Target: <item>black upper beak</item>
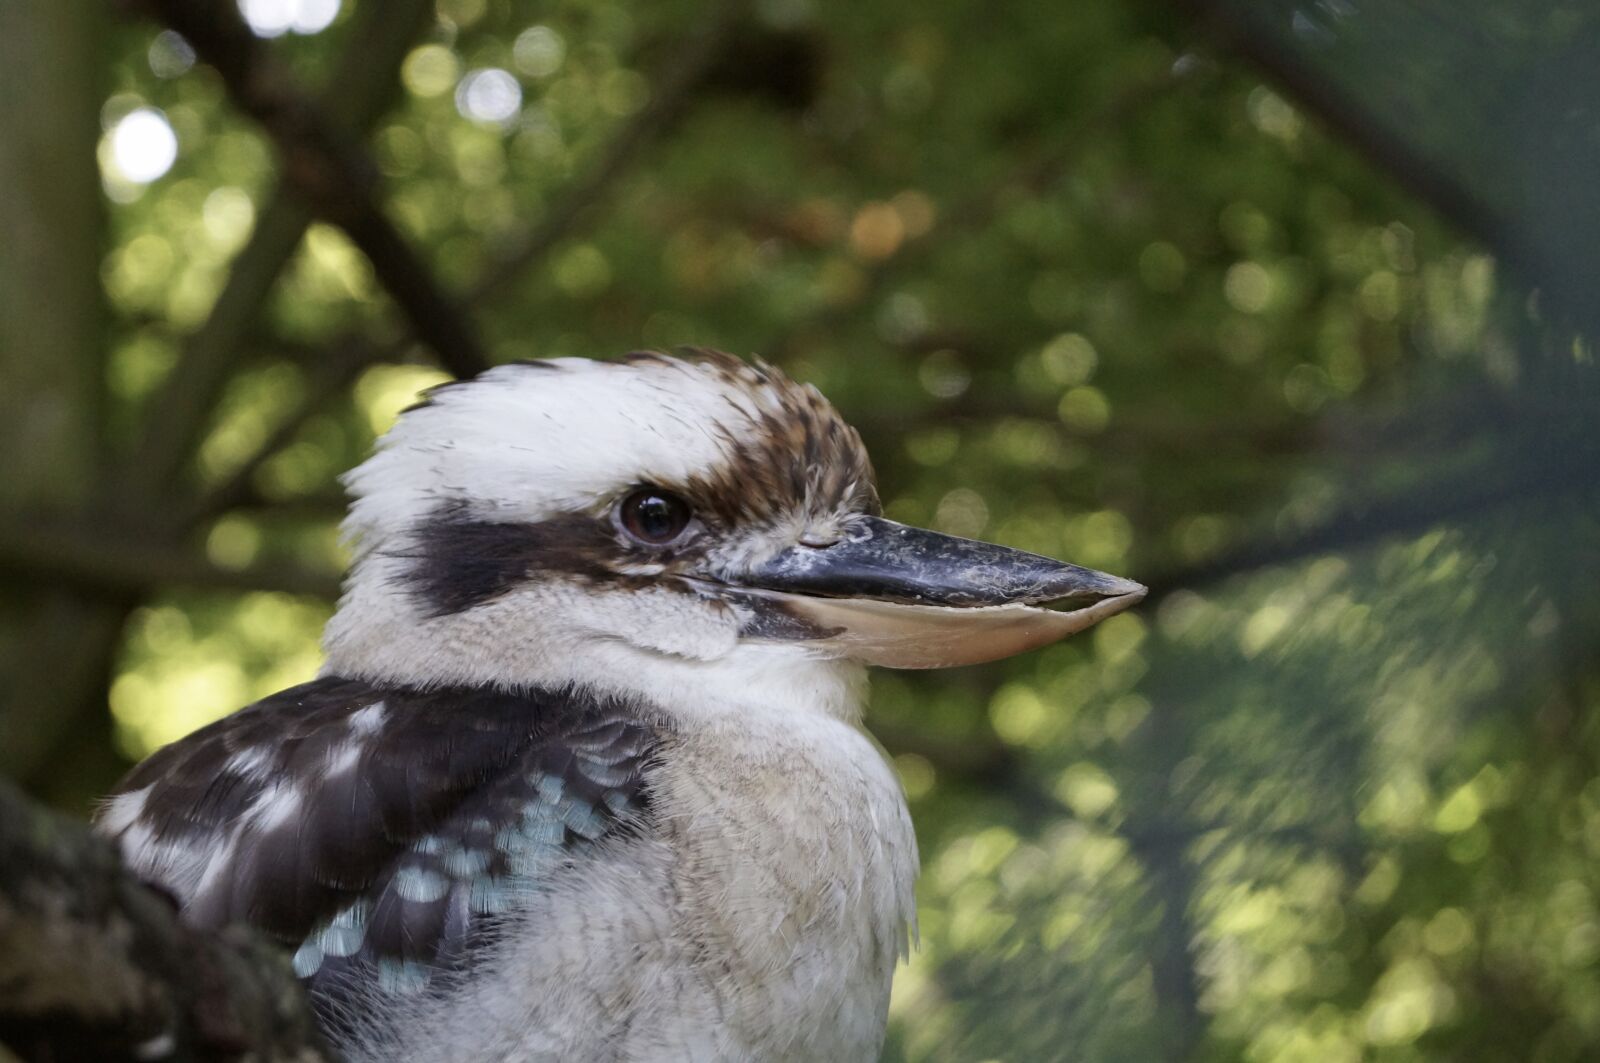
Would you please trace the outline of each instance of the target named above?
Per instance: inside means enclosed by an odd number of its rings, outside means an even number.
[[[1055,642],[1121,612],[1145,596],[1140,584],[1027,552],[913,528],[877,517],[859,517],[843,537],[832,543],[791,546],[757,569],[710,591],[738,604],[745,618],[739,636],[756,641],[801,642],[813,653],[899,668],[940,668],[996,660]],[[1040,609],[1038,603],[1064,603],[1064,608]]]
[[[855,520],[844,538],[823,546],[798,545],[780,553],[747,578],[747,586],[815,597],[863,599],[897,603],[963,608],[1065,601],[1076,608],[1145,591],[1135,582],[1024,551],[912,527],[872,516]]]

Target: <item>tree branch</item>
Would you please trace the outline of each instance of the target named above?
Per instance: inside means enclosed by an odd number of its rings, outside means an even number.
[[[1211,559],[1150,578],[1151,593],[1146,605],[1153,605],[1175,591],[1209,585],[1235,575],[1336,550],[1360,547],[1397,534],[1423,532],[1440,524],[1485,513],[1517,503],[1595,493],[1593,449],[1572,448],[1554,455],[1539,453],[1520,454],[1496,468],[1476,468],[1453,477],[1429,480],[1384,498],[1350,503],[1316,524],[1287,535],[1268,537],[1239,545]]]
[[[705,81],[745,6],[744,0],[723,0],[681,44],[668,50],[673,60],[657,78],[650,102],[619,129],[587,174],[565,189],[538,225],[519,245],[495,258],[468,289],[463,304],[478,307],[504,293],[515,279],[540,263],[557,243],[568,237],[585,218],[603,204],[647,146],[660,138],[686,113],[695,89]],[[188,521],[198,523],[249,501],[252,494],[250,480],[267,460],[289,443],[326,398],[313,387],[307,397],[235,471],[188,512]],[[407,336],[386,344],[347,339],[326,347],[306,364],[325,363],[333,368],[323,379],[325,389],[343,388],[364,366],[403,358],[413,341]]]
[[[100,534],[83,527],[35,519],[24,522],[0,525],[0,571],[21,581],[54,581],[105,594],[147,593],[171,587],[213,590],[270,590],[332,599],[338,595],[339,581],[336,574],[288,565],[258,565],[237,569],[220,567],[198,554],[160,542],[139,541],[125,530],[115,535]]]
[[[185,340],[179,361],[149,405],[142,435],[127,466],[121,501],[129,506],[152,493],[169,491],[193,452],[235,365],[236,352],[273,285],[303,236],[311,214],[281,188],[275,191],[259,214],[248,245],[235,257],[226,281],[206,320]]]
[[[235,104],[257,121],[277,145],[283,165],[283,179],[317,214],[343,229],[369,260],[376,275],[420,339],[432,349],[442,365],[459,376],[471,376],[490,364],[467,322],[437,284],[429,269],[379,206],[378,172],[357,141],[321,114],[316,103],[296,89],[288,75],[247,28],[234,5],[202,0],[126,0],[184,35],[202,59],[216,69]]]
[[[185,340],[178,363],[154,400],[126,476],[125,503],[169,488],[193,452],[235,364],[237,354],[273,286],[301,240],[313,215],[282,181],[259,212],[248,244],[234,259],[223,288],[204,323]],[[374,122],[392,96],[396,83],[395,72],[413,40],[433,17],[433,0],[391,0],[383,4],[365,4],[348,31],[350,39],[321,99],[330,120],[356,137]]]
[[[1416,139],[1366,108],[1325,74],[1319,74],[1286,43],[1286,35],[1272,31],[1251,5],[1220,0],[1174,0],[1218,46],[1243,58],[1376,166],[1474,240],[1490,250],[1529,285],[1547,285],[1572,316],[1587,323],[1594,320],[1589,278],[1566,276],[1539,245],[1529,227],[1483,200],[1457,175],[1428,156]]]
[[[355,380],[364,367],[383,360],[384,349],[360,338],[352,337],[342,344],[336,344],[320,358],[308,364],[310,377],[300,403],[274,427],[265,440],[218,484],[207,491],[185,510],[179,522],[181,527],[190,529],[233,509],[247,504],[255,497],[254,478],[263,466],[280,451],[291,444],[305,424]],[[334,515],[341,515],[346,504],[341,493]]]
[[[0,988],[0,1043],[29,1060],[169,1061],[277,1060],[307,1063],[328,1059],[306,1000],[281,951],[241,927],[204,935],[181,924],[172,902],[139,883],[121,864],[112,847],[77,824],[34,807],[8,783],[0,779]]]

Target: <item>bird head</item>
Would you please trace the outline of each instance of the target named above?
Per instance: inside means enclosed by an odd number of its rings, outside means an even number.
[[[427,685],[467,682],[514,686],[583,681],[658,694],[663,686],[734,690],[765,676],[844,705],[860,663],[926,669],[995,659],[1061,639],[1137,602],[1145,589],[1131,581],[1021,551],[902,525],[882,517],[870,463],[859,437],[815,388],[798,384],[773,367],[705,350],[680,358],[641,353],[616,362],[562,359],[499,366],[471,380],[437,387],[401,416],[368,460],[345,478],[354,499],[345,528],[357,551],[344,596],[326,635],[330,672]]]

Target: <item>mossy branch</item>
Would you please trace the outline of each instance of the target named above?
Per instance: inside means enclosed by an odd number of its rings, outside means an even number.
[[[168,1061],[288,1060],[310,1063],[331,1058],[318,1036],[309,1004],[281,951],[244,927],[204,934],[182,924],[170,898],[141,884],[122,864],[111,845],[90,833],[85,826],[34,806],[9,783],[0,779],[0,1045],[25,1060]]]

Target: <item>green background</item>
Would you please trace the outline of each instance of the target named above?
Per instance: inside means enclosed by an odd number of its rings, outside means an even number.
[[[867,439],[889,517],[1050,554],[1150,583],[1150,601],[1074,640],[1006,663],[935,674],[879,673],[868,718],[906,782],[922,848],[921,947],[896,981],[889,1060],[1573,1060],[1600,1057],[1600,755],[1594,358],[1580,328],[1485,248],[1484,233],[1373,145],[1333,134],[1296,93],[1234,58],[1228,33],[1162,3],[658,3],[366,0],[320,31],[270,40],[267,59],[375,169],[371,193],[491,361],[697,344],[762,355],[826,392]],[[0,13],[0,226],[13,235],[0,255],[0,662],[5,668],[3,768],[44,799],[79,812],[135,758],[255,698],[312,676],[340,565],[338,480],[420,388],[446,377],[328,202],[315,220],[287,171],[319,160],[281,153],[209,69],[159,26],[78,3],[18,5]],[[1402,27],[1415,51],[1313,55],[1312,83],[1355,88],[1356,113],[1471,181],[1520,146],[1474,138],[1473,52],[1431,51],[1426,21]],[[120,171],[113,131],[136,108],[158,107],[178,138],[175,165],[142,185]],[[1512,37],[1532,61],[1594,22],[1577,8],[1544,3]],[[516,78],[521,106],[504,121],[474,120],[462,84],[488,68]],[[1491,174],[1490,200],[1505,224],[1537,193],[1544,165]],[[1375,96],[1367,72],[1416,71]],[[1283,33],[1281,56],[1316,35]]]

